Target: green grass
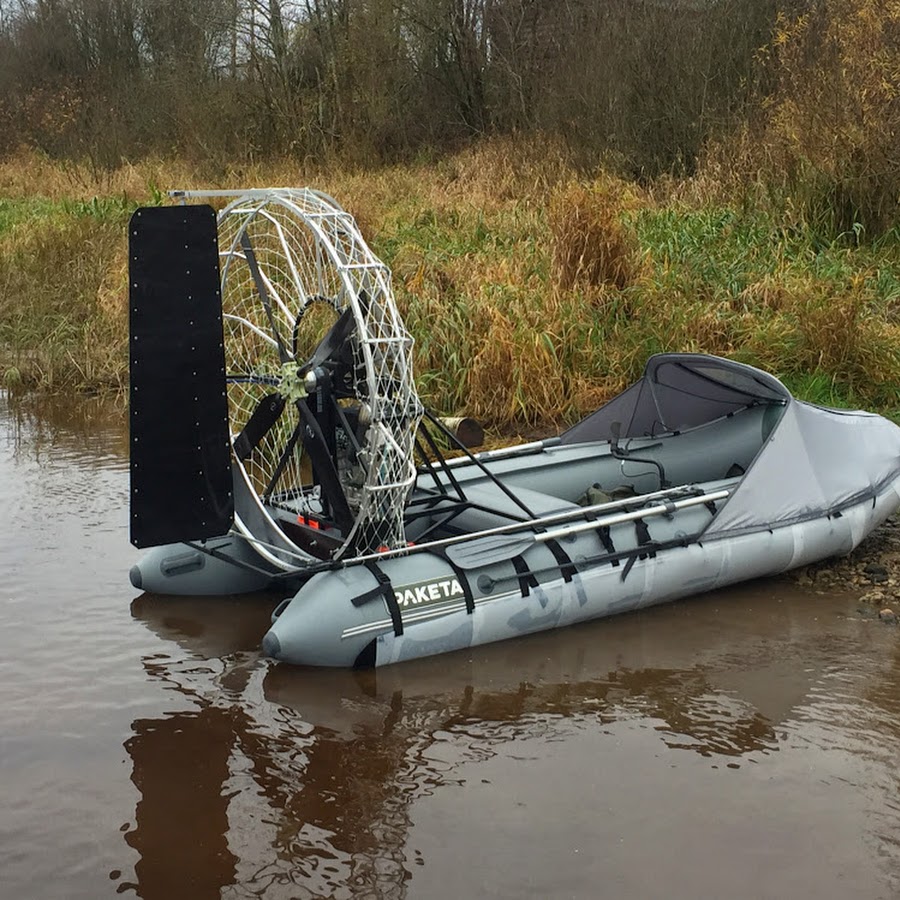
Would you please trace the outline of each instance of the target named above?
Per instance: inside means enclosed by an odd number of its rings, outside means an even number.
[[[482,157],[471,153],[443,161],[365,173],[331,172],[314,184],[333,194],[358,216],[375,252],[393,268],[396,297],[416,343],[415,368],[425,401],[442,412],[474,415],[493,426],[562,424],[578,418],[638,377],[649,354],[665,351],[712,352],[757,365],[780,377],[798,397],[826,405],[872,408],[900,418],[900,241],[897,230],[869,244],[845,237],[828,243],[772,211],[723,202],[689,205],[681,201],[656,201],[605,175],[587,183],[566,169],[543,174],[537,164],[519,165],[489,147]],[[123,386],[127,383],[126,222],[138,201],[123,193],[86,199],[29,197],[0,200],[0,380],[52,388]],[[601,236],[575,253],[630,254],[623,288],[570,271],[563,285],[553,252],[579,236],[559,216],[566,203],[587,204],[574,222],[592,227]],[[619,242],[603,243],[602,230],[620,228]],[[144,188],[142,203],[161,202],[159,191]]]
[[[32,225],[39,220],[54,220],[61,222],[67,219],[88,219],[98,222],[119,222],[124,215],[129,215],[137,207],[137,203],[126,198],[114,197],[94,197],[88,200],[78,199],[53,200],[45,197],[38,196],[33,198],[0,199],[0,236],[23,224]]]
[[[647,265],[644,278],[628,289],[634,299],[636,327],[619,338],[648,352],[666,349],[698,349],[724,354],[765,368],[782,378],[799,397],[834,406],[870,406],[896,416],[900,407],[900,340],[898,309],[900,262],[900,241],[884,239],[873,245],[849,246],[838,241],[824,247],[804,231],[782,229],[770,212],[740,212],[727,208],[694,209],[673,207],[641,210],[631,218]]]
[[[131,205],[118,198],[55,201],[38,197],[26,199],[0,201],[0,369],[14,372],[3,376],[5,382],[52,388],[77,387],[95,389],[105,386],[120,389],[126,381],[125,328],[123,313],[124,285],[120,276],[124,269],[125,228]]]

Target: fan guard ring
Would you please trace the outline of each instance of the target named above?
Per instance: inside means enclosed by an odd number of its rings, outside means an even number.
[[[287,394],[283,412],[245,459],[236,458],[236,499],[245,494],[234,519],[237,528],[279,568],[294,568],[299,557],[315,558],[292,538],[275,512],[279,502],[304,515],[327,512],[328,497],[322,483],[310,483],[308,430],[302,426],[299,404],[304,402],[322,422],[337,421],[338,438],[329,443],[340,485],[352,514],[352,526],[344,529],[331,557],[405,547],[403,512],[416,475],[412,448],[423,411],[412,376],[411,351],[413,342],[400,317],[392,291],[390,270],[369,249],[352,217],[327,195],[308,189],[251,190],[238,195],[218,214],[218,227],[229,417],[233,442],[241,433],[259,405],[274,394]],[[345,377],[339,403],[332,393],[319,391],[304,400],[296,398],[295,387],[306,376],[305,360],[295,358],[297,333],[312,306],[324,302],[353,319],[350,334],[338,349]],[[348,408],[359,427],[347,434],[346,416],[322,405]],[[330,361],[315,370],[321,373],[340,364]]]

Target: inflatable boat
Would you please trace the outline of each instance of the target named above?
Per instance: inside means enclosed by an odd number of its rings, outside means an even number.
[[[351,217],[327,196],[311,190],[273,189],[233,194],[218,216],[204,202],[220,192],[178,192],[179,206],[137,210],[130,225],[131,391],[131,540],[149,551],[130,572],[134,587],[163,594],[227,594],[272,589],[285,593],[261,642],[265,654],[293,664],[366,668],[451,651],[641,608],[849,552],[900,506],[900,427],[875,414],[826,409],[796,400],[774,376],[735,361],[693,353],[652,356],[640,380],[560,437],[472,454],[419,401],[412,376],[411,342],[394,303],[388,268],[371,254]]]

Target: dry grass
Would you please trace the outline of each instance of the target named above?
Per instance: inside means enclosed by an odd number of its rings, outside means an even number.
[[[94,387],[104,384],[122,388],[126,378],[124,292],[124,222],[99,221],[89,216],[52,216],[14,228],[0,238],[0,346],[6,346],[7,363],[15,367],[25,381],[52,387],[71,385]]]
[[[53,161],[37,153],[23,149],[12,155],[0,159],[0,197],[17,200],[38,196],[57,202],[90,199],[97,196],[142,199],[150,199],[156,189],[191,187],[203,186],[195,171],[184,162],[167,160],[144,160],[137,164],[127,164],[110,171],[98,171],[86,163]]]
[[[655,192],[667,202],[677,199],[694,205],[725,202],[767,207],[795,227],[801,228],[822,243],[868,241],[890,232],[900,224],[900,9],[896,0],[825,0],[816,4],[801,4],[793,11],[779,13],[770,41],[758,51],[757,68],[765,85],[731,131],[708,140],[700,152],[696,174],[691,179],[662,179]]]
[[[900,414],[900,336],[896,313],[900,292],[900,253],[895,242],[876,248],[817,247],[806,232],[761,210],[732,208],[714,199],[645,193],[604,174],[582,181],[558,147],[526,147],[519,161],[515,143],[501,139],[438,161],[365,172],[335,168],[298,172],[289,164],[224,173],[206,187],[310,183],[334,195],[357,216],[376,253],[392,266],[398,302],[416,343],[415,364],[420,389],[427,402],[443,414],[473,415],[493,426],[538,428],[574,420],[633,381],[652,352],[694,350],[734,356],[773,371],[800,394],[822,402],[871,406]],[[82,201],[71,171],[21,157],[0,165],[0,184],[7,199],[0,207],[0,376],[51,387],[123,385],[127,376],[125,223],[133,206],[162,199],[156,186],[195,186],[200,182],[179,164],[150,163],[110,175],[111,190]]]
[[[633,200],[633,194],[622,183],[608,177],[588,186],[575,182],[570,184],[552,200],[549,211],[554,281],[562,290],[570,290],[576,286],[591,287],[611,286],[621,290],[634,282],[639,268],[637,243],[634,235],[622,220],[625,199]]]

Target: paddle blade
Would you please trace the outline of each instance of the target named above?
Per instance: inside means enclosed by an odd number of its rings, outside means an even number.
[[[451,562],[463,569],[474,569],[510,560],[525,551],[536,542],[533,534],[516,535],[500,534],[484,537],[448,546],[445,552]]]

